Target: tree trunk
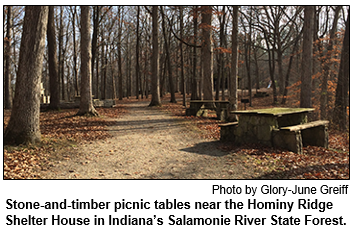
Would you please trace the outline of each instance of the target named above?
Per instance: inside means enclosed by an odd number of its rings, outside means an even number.
[[[106,99],[106,93],[107,75],[107,55],[108,51],[106,45],[102,44],[101,64],[101,79],[102,77],[101,84],[101,98],[102,100]],[[104,43],[104,38],[102,38],[102,39]]]
[[[55,110],[59,110],[60,98],[59,80],[58,71],[57,51],[56,40],[56,35],[54,21],[54,6],[49,6],[48,21],[47,29],[48,51],[49,76],[50,80],[49,79],[50,85],[50,103],[49,108]]]
[[[92,98],[92,91],[91,68],[91,52],[90,21],[90,6],[81,6],[81,37],[80,41],[81,49],[81,87],[80,108],[77,114],[78,115],[99,116],[93,105]]]
[[[248,35],[246,39],[245,37],[245,61],[247,74],[248,86],[249,102],[249,106],[252,106],[252,86],[251,69],[251,34],[251,30],[249,33],[249,37]]]
[[[93,9],[93,30],[91,50],[92,55],[91,66],[91,72],[93,76],[94,72],[95,63],[97,55],[96,56],[98,35],[99,25],[99,18],[100,6],[94,6]],[[94,97],[99,98],[99,73],[97,68],[96,73],[96,96]],[[98,64],[98,60],[97,58],[97,62]],[[96,67],[98,67],[97,64]]]
[[[287,72],[285,78],[285,86],[282,100],[281,104],[285,104],[286,102],[287,95],[288,91],[288,87],[289,83],[291,69],[293,61],[294,55],[295,57],[295,52],[296,52],[298,47],[298,43],[301,34],[298,34],[294,42],[292,53],[290,54],[290,58],[289,60]]]
[[[110,61],[111,81],[112,87],[111,85],[112,90],[111,95],[112,99],[116,99],[117,97],[116,90],[117,92],[116,83],[116,79],[114,73],[115,69],[114,71],[114,47],[113,42],[110,46]],[[123,97],[123,92],[122,95]]]
[[[228,110],[229,112],[238,110],[237,109],[237,105],[238,99],[237,91],[238,87],[237,85],[238,65],[238,10],[239,6],[233,6],[233,18],[232,25],[233,25],[232,32],[232,49],[231,66],[231,70],[229,92],[229,103]],[[235,114],[229,114],[228,117],[228,121],[236,121],[237,119]]]
[[[348,15],[345,26],[345,31],[342,50],[341,57],[339,72],[338,76],[338,80],[336,92],[335,105],[333,119],[334,124],[338,125],[340,130],[345,131],[348,125],[347,112],[348,101],[349,95],[349,84],[350,50],[350,13],[348,9]]]
[[[324,73],[322,76],[321,92],[320,99],[320,118],[323,119],[327,119],[327,115],[328,95],[328,79],[330,75],[330,70],[333,63],[332,58],[332,53],[336,30],[337,32],[337,26],[339,17],[339,13],[342,6],[337,6],[336,8],[334,17],[331,31],[330,32],[330,37],[327,49],[326,59],[323,60],[323,65]]]
[[[12,6],[7,6],[7,29],[5,43],[5,62],[6,62],[4,79],[5,83],[4,90],[5,95],[4,98],[5,98],[4,105],[5,109],[11,109],[12,107],[12,100],[11,79],[11,75],[10,64],[11,56],[10,58],[11,52],[11,42],[13,38],[12,37]]]
[[[128,100],[132,93],[131,90],[131,53],[130,36],[130,30],[128,27],[128,34],[126,38],[127,38],[126,44],[127,48],[126,68],[127,78],[126,91],[127,91],[126,98],[127,96]]]
[[[303,35],[303,52],[302,63],[301,84],[300,103],[300,107],[307,108],[312,107],[312,98],[311,100],[312,94],[311,89],[312,75],[312,71],[313,39],[313,22],[314,6],[305,6],[304,24]]]
[[[165,21],[165,17],[163,9],[163,6],[160,7],[160,8],[162,16],[162,28],[164,39],[166,53],[167,65],[169,80],[170,91],[171,97],[170,102],[172,103],[176,103],[175,92],[174,83],[172,73],[171,61],[170,54],[170,47],[168,41],[168,37],[166,33]]]
[[[218,100],[219,100],[220,90],[221,82],[223,78],[223,72],[224,66],[223,68],[224,51],[222,50],[224,47],[224,35],[225,17],[226,13],[225,12],[225,7],[224,5],[221,13],[222,13],[221,17],[219,14],[220,31],[219,29],[219,48],[220,48],[219,52],[217,56],[217,75],[216,88],[215,86],[216,92],[215,99]]]
[[[152,25],[153,23],[152,30],[152,38],[153,46],[151,66],[152,74],[152,84],[151,86],[152,98],[149,106],[160,106],[161,104],[160,96],[159,92],[159,88],[158,67],[159,50],[158,43],[158,6],[153,6],[152,13]]]
[[[48,13],[48,6],[26,6],[20,49],[20,54],[18,71],[16,81],[16,86],[13,107],[9,123],[4,134],[4,144],[14,144],[33,143],[40,142],[41,139],[39,113],[40,115],[40,86],[43,63],[43,58],[45,46],[45,40],[47,27]]]
[[[193,68],[192,81],[191,100],[195,100],[200,99],[200,96],[198,96],[198,92],[197,75],[197,49],[195,45],[193,48]],[[194,45],[198,44],[197,43],[198,25],[198,17],[197,6],[194,7],[193,24],[193,35]]]
[[[78,74],[77,61],[77,57],[76,40],[76,30],[75,21],[77,13],[76,6],[74,6],[74,9],[72,17],[73,17],[72,21],[73,33],[73,58],[74,68],[74,72],[75,84],[74,82],[75,88],[75,95],[78,96],[79,96],[79,85]]]
[[[96,74],[96,98],[99,99],[100,99],[101,96],[100,95],[102,94],[100,90],[100,79],[99,62],[99,55],[100,51],[98,47],[95,51],[96,53],[95,57],[98,59],[92,59],[92,61],[98,60],[95,62],[96,68],[95,67]],[[91,68],[91,70],[94,70],[94,68]],[[93,66],[93,63],[90,64]],[[93,76],[93,73],[92,74]]]
[[[118,92],[119,100],[122,100],[123,98],[123,82],[122,69],[122,65],[121,48],[121,44],[122,30],[122,26],[121,7],[119,7],[118,12],[119,21],[118,22],[119,26],[118,31],[118,43],[117,47],[118,57]]]
[[[275,33],[279,34],[277,36],[277,46],[276,50],[277,56],[278,70],[279,88],[279,94],[281,97],[284,93],[285,85],[283,74],[283,56],[281,40],[279,33],[279,29],[275,29],[278,31]]]
[[[258,59],[257,54],[257,50],[255,49],[255,45],[253,48],[253,52],[255,65],[255,69],[256,85],[256,90],[257,92],[260,88],[259,72]]]
[[[182,105],[185,106],[186,106],[186,84],[184,72],[184,68],[183,51],[183,43],[184,42],[180,41],[180,54],[181,72],[182,90],[182,98],[183,96]],[[183,39],[183,10],[182,6],[179,6],[180,13],[179,17],[180,21],[180,38]]]
[[[166,70],[167,60],[164,53],[162,55],[161,53],[160,70],[160,96],[161,98],[165,95],[166,91],[165,85],[166,81]],[[165,50],[165,46],[163,46],[162,50]]]
[[[203,99],[206,100],[213,100],[213,66],[211,40],[211,32],[212,28],[211,26],[212,12],[212,8],[209,6],[202,6],[202,19],[201,23],[202,29],[202,44],[201,49],[202,53],[201,57],[203,57],[202,67],[203,71],[203,78],[204,82],[203,89],[204,94]]]
[[[65,90],[64,71],[64,65],[63,46],[64,35],[63,16],[63,6],[60,6],[60,10],[59,27],[59,36],[58,34],[59,40],[58,39],[59,46],[59,68],[58,72],[59,74],[59,78],[61,82],[61,99],[64,100],[65,100]]]
[[[140,8],[141,7],[137,6],[137,17],[136,34],[136,99],[139,99],[139,87],[140,75],[139,60],[139,56],[140,52],[139,47],[140,40],[139,27],[139,22]]]

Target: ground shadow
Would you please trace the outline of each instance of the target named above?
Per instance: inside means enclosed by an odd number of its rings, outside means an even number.
[[[223,144],[222,142],[218,141],[206,141],[208,142],[203,142],[195,144],[194,146],[181,149],[179,150],[195,154],[212,156],[217,157],[228,155],[228,153],[219,149]]]
[[[148,120],[134,120],[136,121],[124,120],[117,121],[115,122],[116,123],[109,125],[113,127],[109,130],[115,132],[124,132],[126,131],[128,133],[132,131],[147,130],[152,130],[157,131],[174,128],[175,127],[179,127],[184,120],[180,119],[150,119]]]

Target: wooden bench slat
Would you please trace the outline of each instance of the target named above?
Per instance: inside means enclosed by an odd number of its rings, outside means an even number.
[[[188,102],[195,103],[229,103],[229,101],[225,100],[191,100]]]
[[[310,122],[303,124],[298,125],[283,127],[281,127],[280,130],[284,130],[293,131],[302,130],[323,125],[328,125],[329,123],[329,121],[325,120],[319,120],[317,121]]]
[[[234,126],[238,125],[238,122],[228,122],[230,123],[219,124],[219,127],[223,127]]]

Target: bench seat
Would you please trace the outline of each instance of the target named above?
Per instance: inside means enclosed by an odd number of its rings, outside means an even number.
[[[235,140],[235,136],[234,132],[236,127],[238,126],[238,122],[231,122],[222,124],[219,125],[220,129],[220,140],[222,141],[226,141],[231,142]]]
[[[274,147],[276,146],[288,149],[296,153],[301,154],[303,153],[303,146],[309,146],[307,145],[318,146],[328,148],[328,127],[329,121],[323,120],[318,120],[320,121],[315,121],[297,125],[292,126],[282,127],[279,129],[273,131],[272,139]]]
[[[329,122],[330,121],[324,120],[320,120],[316,121],[310,122],[303,124],[301,124],[293,126],[281,127],[280,130],[286,130],[291,131],[302,130],[314,127],[321,126],[328,126]]]
[[[217,117],[217,119],[225,121],[227,116],[227,109],[229,102],[230,101],[218,100],[191,100],[190,103],[190,107],[186,109],[186,115],[189,116],[207,116],[208,114],[208,110],[211,110],[216,111]]]

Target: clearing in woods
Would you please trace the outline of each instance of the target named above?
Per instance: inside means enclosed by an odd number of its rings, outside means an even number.
[[[201,138],[199,129],[187,120],[172,115],[157,108],[148,107],[149,102],[135,102],[124,105],[128,112],[118,119],[111,119],[117,122],[108,128],[112,138],[83,143],[70,150],[70,154],[60,154],[52,161],[52,166],[41,173],[41,178],[48,179],[164,179],[241,179],[251,178],[254,174],[253,168],[245,167],[241,161],[242,156],[219,150],[220,142],[215,140],[209,140]],[[62,159],[63,155],[71,159]]]

